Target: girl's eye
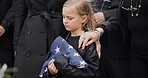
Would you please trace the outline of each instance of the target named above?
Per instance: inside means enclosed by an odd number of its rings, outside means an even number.
[[[74,19],[72,17],[68,17],[69,21],[70,20]]]

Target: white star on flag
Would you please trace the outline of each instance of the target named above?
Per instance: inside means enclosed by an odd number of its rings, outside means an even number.
[[[46,67],[47,68],[43,71],[46,72],[47,72],[48,68]]]
[[[74,53],[74,56],[80,56],[78,53]]]
[[[74,48],[70,45],[68,45],[68,49],[72,49]]]
[[[85,65],[87,63],[84,61],[79,61],[80,63],[80,65]]]
[[[65,41],[65,39],[61,40],[64,41]]]
[[[55,49],[56,53],[60,52],[60,48],[58,47]]]

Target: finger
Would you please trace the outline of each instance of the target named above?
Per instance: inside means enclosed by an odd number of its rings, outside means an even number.
[[[88,37],[87,36],[84,40],[83,44],[82,45],[82,49],[84,49],[86,45],[90,38]]]
[[[58,69],[56,69],[55,72],[56,75],[58,73]]]
[[[56,73],[58,69],[56,68],[54,64],[53,65],[53,69],[54,67],[53,72],[55,72]]]
[[[53,62],[51,65],[52,65],[52,71],[51,69],[52,74],[57,74],[58,70],[55,66]]]
[[[101,46],[99,41],[94,42],[96,43],[96,47],[97,53],[100,59],[101,53]]]
[[[52,60],[48,63],[48,66],[49,64],[50,66],[53,61]]]
[[[48,64],[48,69],[51,71],[53,68],[53,63],[52,65],[53,61],[51,60]]]
[[[78,46],[78,48],[80,48],[84,41],[84,37],[80,36]]]
[[[92,39],[90,40],[86,43],[86,47],[87,46],[91,44],[96,40]]]
[[[48,68],[50,72],[51,73],[52,73],[54,68],[53,69],[53,65],[52,62],[49,66],[48,64]]]

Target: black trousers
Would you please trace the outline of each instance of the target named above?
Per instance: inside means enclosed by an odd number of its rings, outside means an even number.
[[[129,75],[129,60],[131,59],[123,58],[111,58],[110,54],[109,53],[107,48],[103,48],[101,53],[100,64],[100,72],[101,78],[130,78]]]

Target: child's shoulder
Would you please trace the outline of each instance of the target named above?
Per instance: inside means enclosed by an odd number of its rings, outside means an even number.
[[[96,48],[96,43],[95,42],[87,46],[87,48],[93,47]]]

